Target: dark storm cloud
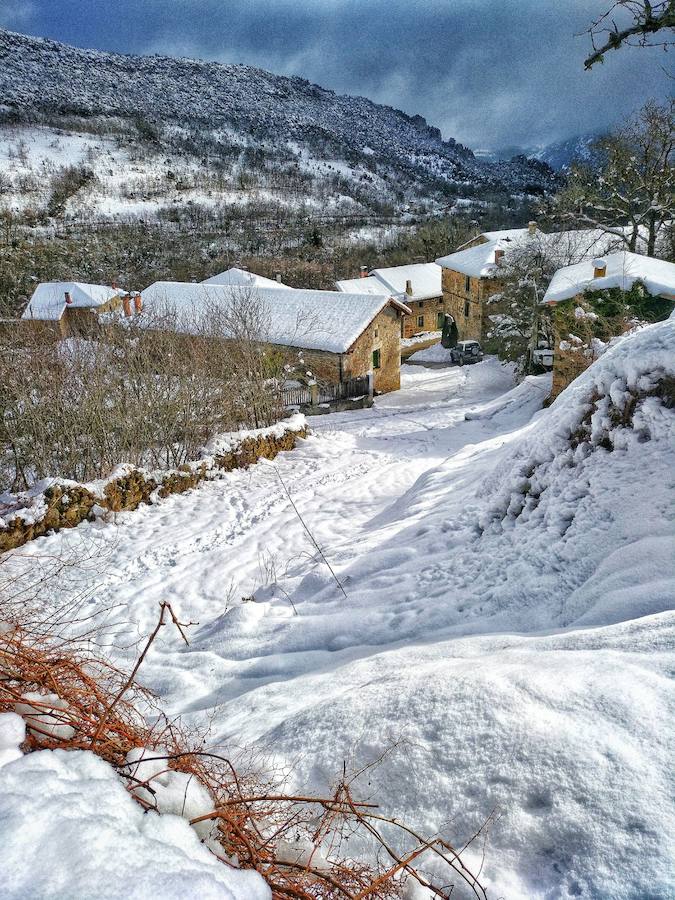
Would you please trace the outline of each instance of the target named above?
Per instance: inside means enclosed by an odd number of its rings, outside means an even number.
[[[608,56],[606,63],[587,74],[582,68],[589,38],[577,35],[587,26],[594,11],[606,7],[606,0],[311,0],[41,0],[26,4],[0,1],[0,21],[12,28],[11,11],[29,8],[15,27],[80,45],[129,52],[156,52],[254,64],[280,73],[297,74],[341,92],[358,94],[423,115],[449,135],[475,148],[514,145],[530,146],[613,125],[650,98],[664,96],[673,84],[662,68],[669,59],[657,50],[626,49]]]

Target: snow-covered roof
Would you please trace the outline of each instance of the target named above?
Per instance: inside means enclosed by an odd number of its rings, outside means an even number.
[[[462,250],[436,260],[439,266],[450,269],[472,277],[498,278],[499,267],[495,264],[495,250],[504,250],[503,265],[508,264],[510,252],[529,249],[538,250],[550,257],[554,262],[560,265],[575,263],[601,255],[625,246],[620,236],[597,229],[584,229],[547,233],[537,230],[534,234],[530,234],[527,228],[513,231],[501,232],[505,236]]]
[[[442,295],[442,269],[434,262],[375,269],[370,274],[377,278],[395,294],[405,294],[407,281],[411,282],[412,294],[407,297],[411,300],[422,300]]]
[[[594,278],[595,265],[593,260],[588,260],[559,269],[554,275],[543,299],[543,303],[556,303],[573,297],[587,289],[598,290],[617,288],[627,291],[631,289],[635,281],[643,282],[647,291],[654,296],[662,296],[675,299],[675,264],[638,254],[623,251],[604,255],[603,261],[606,265],[606,276]]]
[[[518,228],[514,229],[506,229],[481,232],[458,247],[456,253],[467,247],[467,245],[481,237],[485,238],[485,241],[502,240],[513,240],[528,233],[528,228]]]
[[[344,280],[336,282],[338,290],[344,292],[351,292],[355,291],[369,293],[390,294],[406,301],[424,300],[442,295],[442,272],[440,266],[434,262],[373,269],[367,278],[359,278]],[[406,295],[406,283],[411,282],[412,294]]]
[[[352,278],[334,282],[339,292],[348,293],[361,293],[372,294],[380,296],[384,295],[389,296],[391,292],[379,279],[373,276]]]
[[[264,277],[252,272],[238,268],[233,267],[225,271],[203,281],[202,284],[212,284],[263,287],[280,289],[290,289],[289,286],[278,281]]]
[[[388,296],[363,293],[351,294],[333,291],[262,288],[251,289],[244,287],[172,282],[156,282],[142,292],[143,313],[133,320],[151,327],[157,327],[170,319],[170,328],[186,333],[230,334],[227,320],[237,302],[257,304],[261,327],[260,340],[282,345],[338,353],[346,353],[380,311],[391,303],[403,312],[411,312],[405,305]]]
[[[59,321],[66,307],[65,294],[70,294],[72,308],[94,308],[102,305],[114,297],[126,293],[116,288],[104,285],[70,282],[46,282],[38,285],[22,315],[22,319],[30,319],[52,321]]]

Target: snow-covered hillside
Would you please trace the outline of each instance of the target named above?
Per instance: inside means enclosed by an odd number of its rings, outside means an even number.
[[[74,557],[97,542],[105,552],[105,566],[62,572],[60,590],[91,581],[91,610],[105,617],[109,646],[126,647],[153,626],[158,598],[169,600],[192,627],[189,648],[167,634],[153,648],[142,675],[174,711],[209,729],[208,741],[233,752],[244,743],[272,755],[291,772],[291,784],[322,791],[336,773],[384,758],[360,779],[359,790],[427,832],[441,831],[461,846],[491,816],[487,842],[475,841],[465,853],[495,896],[526,900],[671,898],[674,890],[675,813],[671,802],[675,570],[673,504],[675,319],[632,333],[615,344],[544,411],[548,376],[531,377],[519,385],[493,358],[464,369],[404,368],[403,390],[379,399],[373,409],[315,419],[314,433],[293,452],[157,505],[32,543],[17,563],[28,570],[66,552]],[[340,580],[344,595],[313,547],[286,494],[284,484]]]
[[[316,196],[318,185],[346,194],[354,203],[406,205],[409,198],[427,193],[447,203],[450,196],[465,198],[475,192],[538,193],[556,186],[552,170],[536,161],[521,160],[493,164],[476,159],[471,151],[451,139],[446,140],[420,116],[411,116],[360,97],[341,96],[299,78],[283,77],[255,68],[157,56],[133,57],[77,49],[63,44],[0,30],[0,96],[5,124],[43,124],[69,131],[83,130],[116,139],[136,159],[144,157],[156,168],[155,192],[168,176],[167,192],[197,189],[207,205],[225,188],[249,187],[250,176],[267,190],[297,197]],[[136,185],[141,200],[154,187],[150,180]],[[195,185],[193,168],[212,177]],[[179,169],[181,158],[188,163],[186,173]],[[131,170],[125,181],[140,174]],[[312,192],[307,179],[316,183]],[[111,212],[104,204],[101,213]]]

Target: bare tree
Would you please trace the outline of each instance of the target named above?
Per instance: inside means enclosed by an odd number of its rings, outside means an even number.
[[[651,46],[667,47],[674,42],[672,33],[675,28],[675,0],[615,0],[604,12],[592,22],[588,29],[592,41],[593,51],[584,62],[585,69],[589,69],[598,62],[603,62],[605,53],[619,48],[624,45]]]
[[[569,226],[582,226],[596,228],[616,236],[629,251],[639,251],[643,239],[647,255],[654,255],[659,234],[675,216],[675,178],[673,170],[673,157],[675,142],[674,104],[672,100],[664,106],[650,100],[636,116],[618,131],[598,141],[596,146],[604,162],[599,172],[582,165],[573,167],[567,187],[553,198],[550,209],[555,220]]]

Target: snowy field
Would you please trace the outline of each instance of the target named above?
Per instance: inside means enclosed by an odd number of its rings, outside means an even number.
[[[142,670],[143,681],[161,695],[170,711],[208,730],[208,742],[234,753],[242,746],[255,747],[291,770],[290,787],[323,791],[337,773],[385,758],[361,780],[361,793],[376,797],[381,806],[430,833],[441,831],[460,846],[492,815],[486,841],[475,842],[465,854],[496,898],[667,898],[675,895],[675,818],[672,805],[672,673],[675,662],[674,414],[649,397],[637,405],[631,429],[617,424],[608,401],[626,409],[627,389],[650,391],[649,372],[673,370],[675,320],[618,343],[544,412],[548,376],[532,377],[515,387],[510,372],[492,359],[471,367],[443,369],[404,366],[402,391],[378,399],[373,409],[312,419],[313,434],[294,451],[151,507],[39,540],[21,550],[24,567],[61,555],[80,556],[95,542],[104,549],[103,564],[63,573],[60,588],[91,582],[90,612],[103,616],[110,650],[129,663],[137,640],[155,625],[159,600],[168,600],[191,626],[189,648],[168,632],[156,642]],[[288,500],[284,486],[342,584],[339,588]],[[577,442],[587,414],[589,438]]]

